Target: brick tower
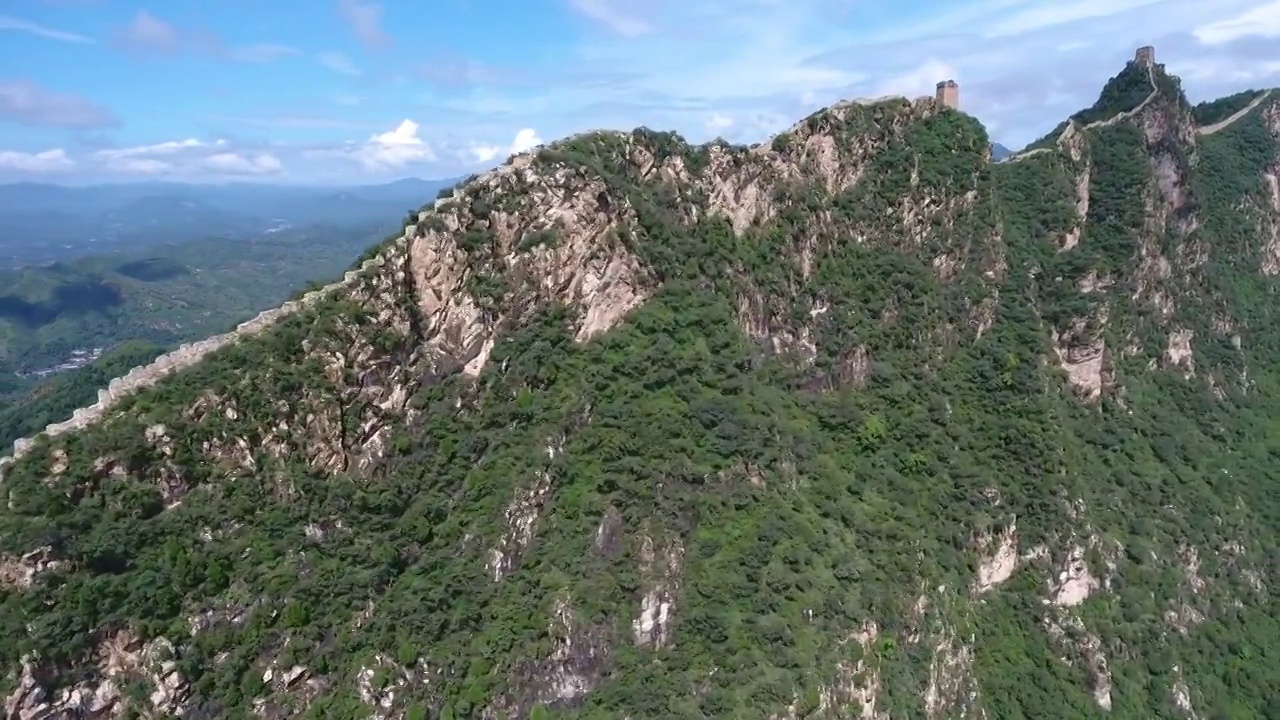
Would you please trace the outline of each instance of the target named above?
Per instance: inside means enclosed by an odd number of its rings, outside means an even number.
[[[943,106],[958,110],[959,108],[959,85],[953,80],[945,80],[937,83],[936,98],[937,102]]]
[[[1153,65],[1155,61],[1155,50],[1153,46],[1143,46],[1136,49],[1134,63],[1141,67],[1149,67]]]

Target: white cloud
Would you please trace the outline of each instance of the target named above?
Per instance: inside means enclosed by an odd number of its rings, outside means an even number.
[[[156,144],[99,150],[89,156],[114,172],[129,174],[150,175],[166,174],[176,172],[183,161],[190,158],[182,157],[196,150],[225,146],[226,141],[222,139],[209,144],[192,137],[184,140],[160,142]]]
[[[245,155],[227,152],[210,155],[201,161],[202,166],[218,173],[230,175],[268,175],[283,173],[283,166],[279,159],[273,155],[268,153]]]
[[[1272,1],[1250,9],[1233,17],[1204,24],[1194,30],[1193,35],[1200,41],[1209,45],[1219,45],[1244,37],[1253,36],[1271,38],[1280,37],[1280,1]]]
[[[191,176],[226,175],[244,176],[281,174],[284,170],[282,162],[272,153],[235,150],[225,138],[208,142],[193,138],[144,145],[100,150],[89,156],[111,172],[134,175],[184,175]]]
[[[152,158],[121,157],[110,159],[106,166],[111,170],[119,173],[135,175],[158,175],[172,173],[176,168],[172,163]]]
[[[1170,69],[1185,81],[1218,83],[1232,82],[1244,87],[1267,84],[1268,79],[1280,77],[1280,59],[1267,61],[1242,63],[1229,57],[1223,58],[1210,57],[1184,66],[1180,63]]]
[[[467,154],[478,164],[489,163],[503,154],[512,155],[530,150],[545,143],[533,128],[525,128],[518,131],[511,144],[505,148],[497,145],[490,145],[472,144],[468,149]]]
[[[539,137],[534,129],[530,128],[525,128],[518,131],[510,147],[510,151],[512,154],[524,152],[544,143],[541,137]]]
[[[97,159],[104,160],[113,160],[158,155],[170,155],[187,149],[206,147],[206,143],[193,138],[176,141],[168,141],[155,144],[122,148],[99,150],[92,155]]]
[[[574,108],[565,114],[581,115],[574,106],[611,105],[630,109],[630,124],[670,125],[672,119],[679,116],[681,130],[698,130],[711,106],[725,113],[730,106],[753,98],[774,104],[784,95],[793,103],[809,92],[828,100],[867,77],[866,63],[848,64],[827,62],[813,57],[825,50],[866,39],[852,23],[842,22],[840,15],[848,11],[848,4],[829,0],[685,0],[658,4],[628,3],[629,12],[646,12],[640,20],[652,29],[620,43],[616,37],[586,38],[576,50],[574,62],[581,68],[594,68],[601,79],[597,82],[553,87],[545,96],[512,109],[512,114],[530,116],[550,108]],[[599,121],[583,117],[584,125],[572,129],[601,126]],[[639,108],[654,108],[654,112],[638,115]],[[592,8],[578,8],[585,14]]]
[[[14,151],[0,151],[0,168],[24,172],[41,173],[65,171],[73,168],[75,164],[62,149],[53,149],[37,153],[26,153]]]
[[[335,150],[321,150],[308,153],[313,157],[344,157],[359,163],[370,171],[397,169],[406,165],[434,161],[436,156],[432,148],[418,136],[419,124],[406,118],[393,130],[371,136],[367,141],[357,144],[351,144]]]
[[[490,162],[499,156],[502,152],[502,147],[494,145],[473,145],[470,149],[470,155],[474,158],[476,163],[486,163]]]
[[[712,116],[705,121],[704,126],[708,134],[715,135],[720,135],[726,130],[734,125],[734,121],[732,118],[717,112],[712,114]]]
[[[919,65],[908,70],[877,81],[872,94],[877,97],[887,95],[901,95],[911,98],[935,94],[937,82],[948,79],[961,80],[958,69],[952,65],[933,58],[928,58]]]
[[[951,78],[961,83],[962,107],[982,120],[1003,143],[1014,145],[1036,138],[1069,114],[1092,104],[1106,79],[1120,70],[1137,45],[1156,44],[1159,58],[1173,70],[1208,62],[1214,50],[1191,36],[1198,27],[1200,41],[1251,35],[1280,37],[1280,0],[958,0],[926,13],[904,7],[893,22],[871,8],[876,4],[829,0],[692,0],[622,5],[619,1],[577,8],[584,17],[614,9],[650,28],[625,39],[600,33],[582,38],[572,52],[576,68],[594,69],[600,80],[594,83],[550,78],[541,91],[503,93],[501,86],[464,87],[447,109],[460,118],[521,118],[556,136],[597,127],[664,127],[690,133],[690,140],[704,140],[718,133],[706,118],[715,111],[734,118],[733,141],[753,142],[761,121],[775,116],[786,120],[763,135],[773,134],[818,107],[840,100],[889,94],[932,95],[936,82]],[[1261,48],[1236,45],[1213,62],[1216,67],[1247,65],[1253,84],[1280,84]],[[1185,84],[1194,101],[1240,91],[1241,71],[1210,76],[1189,72],[1204,80]]]
[[[85,44],[94,42],[90,38],[74,33],[54,29],[7,15],[0,15],[0,30],[11,30],[61,42]]]
[[[361,72],[348,57],[339,52],[326,52],[317,57],[318,61],[326,67],[338,73],[350,76],[360,76]]]

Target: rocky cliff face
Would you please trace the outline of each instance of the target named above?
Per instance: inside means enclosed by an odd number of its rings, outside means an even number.
[[[676,717],[1204,717],[1264,717],[1280,677],[1273,655],[1274,444],[1280,411],[1272,397],[1280,342],[1274,299],[1280,254],[1280,96],[1262,94],[1203,121],[1162,68],[1131,65],[1109,84],[1098,104],[1038,148],[992,165],[988,137],[973,119],[924,99],[840,104],[813,115],[761,147],[690,146],[677,136],[644,130],[578,136],[512,160],[443,197],[339,283],[112,382],[95,406],[19,445],[5,469],[0,527],[0,624],[13,641],[0,650],[8,717]]]

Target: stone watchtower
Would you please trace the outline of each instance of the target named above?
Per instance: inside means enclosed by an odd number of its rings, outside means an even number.
[[[1155,61],[1155,50],[1153,46],[1142,46],[1135,51],[1134,63],[1141,67],[1151,67]]]
[[[953,80],[945,80],[937,83],[936,96],[936,101],[943,106],[953,109],[959,110],[959,85]]]

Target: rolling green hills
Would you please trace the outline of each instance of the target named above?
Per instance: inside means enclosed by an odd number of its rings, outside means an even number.
[[[168,345],[221,332],[262,309],[281,303],[309,282],[336,276],[370,243],[385,235],[385,227],[321,227],[282,231],[257,239],[210,239],[193,241],[163,250],[163,254],[93,256],[0,274],[0,370],[33,372],[65,362],[75,350],[109,347],[130,339]]]

